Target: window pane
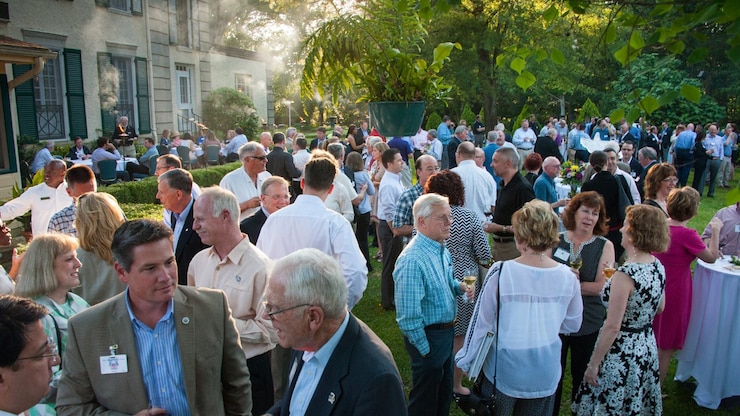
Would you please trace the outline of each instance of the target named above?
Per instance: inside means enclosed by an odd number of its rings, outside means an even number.
[[[134,115],[132,73],[132,63],[130,58],[116,57],[112,57],[112,65],[118,70],[118,81],[119,85],[118,94],[118,99],[116,109],[118,112],[117,117],[126,116],[129,118],[130,122],[136,126]]]
[[[131,11],[130,10],[130,0],[109,0],[109,8],[127,12]]]
[[[36,105],[38,132],[40,140],[58,139],[65,138],[63,98],[61,79],[60,63],[59,59],[51,59],[46,62],[43,72],[35,79],[34,86],[34,93]]]

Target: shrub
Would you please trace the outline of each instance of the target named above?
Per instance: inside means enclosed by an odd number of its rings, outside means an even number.
[[[464,108],[460,117],[461,120],[465,120],[466,121],[468,126],[472,128],[472,125],[475,121],[476,114],[473,112],[470,107],[469,104],[465,104]]]
[[[224,87],[212,91],[203,103],[203,112],[205,123],[218,137],[225,137],[228,130],[233,129],[237,126],[241,127],[248,138],[256,138],[261,128],[261,124],[253,103],[250,97],[233,89]]]
[[[433,112],[428,116],[427,121],[425,128],[427,131],[433,129],[437,129],[437,128],[440,124],[442,121],[442,117],[435,112]]]
[[[575,121],[578,123],[584,122],[590,120],[591,117],[601,118],[601,114],[595,104],[588,98],[587,98],[580,110],[578,116]]]

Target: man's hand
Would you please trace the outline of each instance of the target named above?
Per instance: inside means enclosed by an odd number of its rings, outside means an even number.
[[[255,208],[260,206],[260,200],[259,196],[250,199],[240,204],[240,211],[245,211],[249,209]]]
[[[4,224],[0,226],[0,246],[8,246],[11,244],[12,240],[11,232],[9,228],[5,225]]]

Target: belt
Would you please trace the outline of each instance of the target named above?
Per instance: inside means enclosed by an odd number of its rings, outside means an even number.
[[[620,331],[624,332],[635,333],[640,333],[645,332],[649,329],[652,328],[652,323],[648,324],[644,326],[639,328],[631,328],[623,326],[621,326]]]
[[[711,160],[720,160],[720,158],[718,157],[712,157]]]
[[[423,328],[426,330],[440,330],[452,328],[454,325],[454,321],[450,321],[452,322],[435,324],[428,325]]]
[[[493,241],[496,242],[502,243],[513,242],[515,237],[511,236],[499,237],[494,234],[492,237]]]

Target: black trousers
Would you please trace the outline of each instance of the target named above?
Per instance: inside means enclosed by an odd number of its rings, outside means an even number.
[[[371,265],[369,259],[369,247],[368,242],[369,234],[370,216],[370,212],[362,214],[357,214],[355,218],[356,222],[356,229],[355,234],[358,244],[363,255],[366,261],[366,265],[370,271]]]
[[[562,343],[561,352],[561,375],[555,395],[555,401],[553,411],[553,416],[558,416],[561,404],[563,381],[566,371],[566,367],[568,352],[570,349],[571,359],[570,372],[572,379],[571,404],[574,399],[583,380],[584,374],[597,340],[599,332],[598,330],[590,334],[579,336],[573,336],[559,335]]]
[[[394,237],[393,233],[388,224],[385,220],[380,220],[378,231],[378,236],[380,240],[383,251],[381,279],[381,306],[385,309],[392,309],[394,306],[394,287],[393,272],[395,267],[395,263],[401,252],[403,247],[402,237]]]
[[[252,412],[256,415],[263,415],[273,405],[274,401],[273,381],[271,369],[270,356],[270,351],[269,351],[246,360],[250,375],[252,398]]]

